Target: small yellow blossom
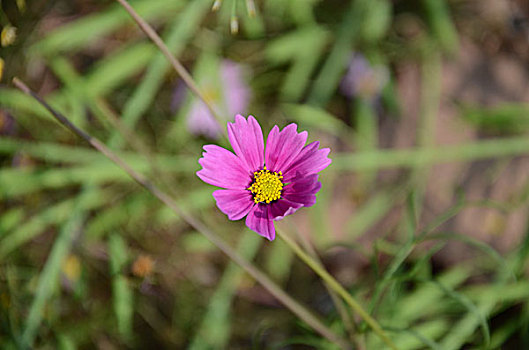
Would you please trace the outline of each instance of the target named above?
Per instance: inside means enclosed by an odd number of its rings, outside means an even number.
[[[148,276],[152,273],[153,269],[154,263],[151,257],[147,255],[140,255],[134,262],[132,266],[132,273],[136,276],[142,278],[144,278]]]
[[[10,25],[6,25],[2,30],[0,34],[0,42],[2,47],[5,47],[11,45],[15,42],[16,38],[16,33],[17,29],[14,27]]]
[[[69,255],[62,265],[62,271],[63,273],[69,281],[74,282],[78,281],[80,277],[81,273],[81,265],[79,260],[77,256],[72,254],[73,255]]]

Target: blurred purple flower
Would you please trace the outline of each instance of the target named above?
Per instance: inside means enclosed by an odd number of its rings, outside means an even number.
[[[238,64],[229,60],[223,60],[220,65],[220,86],[217,84],[210,84],[202,87],[207,98],[222,111],[221,116],[228,116],[231,118],[237,114],[246,112],[250,98],[250,90],[243,78],[243,68]],[[192,104],[188,117],[188,130],[195,135],[204,135],[210,138],[217,139],[221,133],[223,131],[205,104],[200,99],[195,99]]]
[[[372,66],[366,58],[361,54],[353,54],[348,66],[348,69],[340,84],[340,90],[343,95],[349,98],[358,97],[373,100],[377,98],[388,81],[389,80],[387,67],[378,65]]]
[[[203,157],[198,161],[203,168],[196,175],[206,183],[223,188],[212,193],[218,207],[231,220],[239,220],[246,216],[246,226],[269,240],[274,240],[275,234],[274,221],[280,220],[301,208],[313,206],[316,201],[316,193],[321,189],[321,184],[318,180],[318,173],[327,167],[331,162],[328,148],[320,149],[318,141],[305,145],[308,136],[306,131],[298,133],[296,124],[290,124],[280,131],[277,125],[273,127],[268,136],[265,149],[261,127],[253,116],[246,118],[236,114],[234,123],[228,123],[228,138],[236,154],[216,145],[204,145]]]

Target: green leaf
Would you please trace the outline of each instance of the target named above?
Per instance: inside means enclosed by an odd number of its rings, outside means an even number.
[[[324,131],[334,135],[345,135],[350,128],[339,119],[334,116],[323,109],[301,104],[290,104],[286,103],[281,105],[288,119],[291,119],[298,123],[303,129],[316,129]]]
[[[300,99],[308,84],[309,79],[312,74],[321,55],[324,47],[329,37],[328,32],[317,26],[312,26],[302,27],[296,31],[280,37],[269,44],[266,51],[266,56],[274,65],[291,61],[291,66],[282,84],[281,90],[281,94],[284,100],[291,101],[295,101]]]
[[[108,198],[98,191],[93,193],[89,196],[87,195],[80,197],[76,197],[64,200],[56,204],[51,205],[47,208],[40,211],[31,217],[20,223],[10,232],[3,234],[0,241],[0,258],[3,258],[34,238],[43,232],[51,225],[62,225],[72,214],[73,208],[77,206],[87,210],[94,209],[102,205]]]
[[[454,54],[457,52],[459,44],[458,39],[458,34],[450,15],[450,11],[448,1],[442,0],[422,0],[426,15],[426,18],[430,27],[433,36],[438,42],[443,50],[450,54]]]
[[[232,322],[230,312],[231,302],[235,295],[238,286],[241,280],[244,276],[244,271],[237,265],[231,261],[226,268],[215,292],[210,299],[207,311],[193,339],[189,348],[194,349],[226,348],[230,337],[230,330]],[[257,252],[263,240],[246,229],[239,242],[237,250],[243,257],[249,260],[253,259]]]
[[[94,67],[87,74],[85,78],[85,91],[93,96],[105,95],[134,75],[143,70],[147,63],[151,61],[156,51],[155,47],[149,43],[140,43],[122,48],[117,52],[112,55],[108,55],[105,60],[102,61]]]
[[[370,228],[387,214],[390,210],[401,202],[402,202],[402,193],[398,193],[395,191],[389,191],[380,191],[372,195],[365,204],[359,207],[347,222],[346,227],[348,234],[348,238],[350,241],[354,241],[363,235]]]
[[[113,307],[117,322],[119,332],[128,342],[132,337],[132,323],[134,310],[133,305],[133,294],[128,281],[123,274],[125,266],[128,261],[128,254],[126,244],[122,237],[114,232],[109,238],[108,245],[108,249],[110,268],[110,272],[112,276],[112,285]]]
[[[513,137],[511,138],[500,138],[455,145],[421,148],[382,150],[352,154],[333,154],[333,162],[332,169],[336,171],[378,169],[383,169],[399,167],[410,168],[421,166],[443,163],[458,162],[465,162],[483,159],[523,155],[529,154],[529,140],[524,137]]]
[[[392,16],[392,5],[390,1],[386,0],[372,0],[366,9],[364,18],[362,20],[362,25],[360,31],[361,38],[367,43],[374,43],[381,40],[388,30],[391,24]]]
[[[95,14],[89,15],[60,27],[51,32],[44,38],[39,41],[30,49],[32,54],[55,55],[61,51],[72,51],[81,49],[107,35],[125,25],[132,25],[132,20],[126,11],[118,4],[114,4],[108,9]],[[132,5],[140,16],[147,20],[164,17],[171,17],[185,3],[180,0],[165,1],[167,0],[143,0],[132,2]]]
[[[345,12],[341,21],[338,31],[335,35],[336,40],[329,54],[317,76],[308,97],[308,104],[315,106],[325,106],[333,95],[342,77],[345,73],[348,61],[351,55],[353,45],[359,39],[359,35],[365,16],[366,10],[370,7],[372,0],[357,0],[351,2],[350,6]]]
[[[463,106],[461,109],[461,115],[466,121],[483,131],[510,134],[518,134],[527,132],[529,129],[529,105],[523,104],[516,104],[504,104],[490,108],[475,107]]]
[[[294,257],[292,250],[285,244],[283,240],[279,240],[268,250],[266,260],[266,269],[274,279],[279,282],[285,282],[289,278],[293,259]]]
[[[140,83],[123,107],[122,120],[124,124],[130,128],[134,127],[139,119],[148,109],[154,100],[157,92],[163,84],[164,78],[170,67],[166,57],[162,53],[158,53],[153,59]],[[164,41],[171,52],[176,56],[182,52],[186,44],[193,36],[203,18],[209,11],[212,2],[205,0],[197,0],[190,3],[180,15],[176,17],[170,26],[164,39]],[[122,141],[118,141],[120,136],[116,133],[110,140],[109,145],[114,146],[122,145]]]
[[[58,285],[61,268],[63,262],[69,253],[74,238],[80,228],[81,223],[79,215],[74,214],[62,227],[58,236],[53,245],[52,249],[42,272],[39,277],[39,280],[35,296],[30,306],[29,312],[25,322],[25,326],[22,337],[24,342],[27,346],[32,347],[44,314],[44,308]],[[82,197],[78,197],[75,206],[80,204]]]

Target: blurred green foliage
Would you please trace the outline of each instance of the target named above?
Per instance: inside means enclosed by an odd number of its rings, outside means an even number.
[[[333,330],[348,337],[357,349],[384,349],[382,342],[361,322],[355,323],[353,335],[320,281],[279,241],[267,243],[238,223],[230,222],[216,209],[211,189],[196,178],[202,144],[214,142],[226,146],[226,140],[210,140],[187,132],[186,117],[193,97],[187,92],[177,101],[179,78],[156,47],[145,38],[122,8],[112,1],[59,1],[2,7],[0,25],[18,28],[16,41],[0,51],[4,63],[0,95],[0,347],[7,349],[148,348],[277,348],[290,345],[326,349],[335,348],[280,306],[269,294],[216,251],[211,244],[127,177],[120,169],[55,123],[43,108],[8,83],[18,75],[79,126],[105,142],[135,168],[175,196],[182,207],[200,217],[237,248],[241,255],[254,261],[293,296],[311,306]],[[507,201],[466,199],[464,183],[452,179],[448,204],[436,213],[427,206],[428,185],[441,163],[456,163],[471,167],[486,161],[490,172],[478,178],[489,189],[512,159],[529,154],[527,100],[488,106],[460,103],[457,113],[461,127],[501,138],[471,138],[462,143],[442,146],[436,142],[442,98],[444,63],[456,58],[464,41],[465,8],[476,4],[472,1],[419,0],[415,1],[365,0],[340,1],[258,0],[255,18],[249,14],[247,1],[224,0],[217,12],[211,12],[211,0],[135,0],[131,5],[158,31],[173,54],[190,70],[198,83],[218,71],[220,60],[231,59],[247,68],[252,95],[250,110],[266,129],[292,121],[332,151],[333,164],[321,176],[323,187],[316,204],[280,226],[307,239],[321,256],[324,264],[371,311],[400,349],[529,348],[529,286],[526,267],[529,250],[528,221],[518,226],[518,241],[501,254],[489,242],[452,230],[454,220],[473,208],[489,208],[506,215],[522,210],[527,215],[529,184],[526,178]],[[341,85],[354,52],[361,52],[369,61],[389,68],[388,81],[372,100],[344,93]],[[403,124],[413,148],[393,148],[389,141]],[[420,74],[416,90],[402,82],[401,67],[415,67]],[[418,119],[409,125],[407,88],[417,94]],[[450,250],[457,241],[466,249],[451,265],[438,256]],[[132,268],[144,254],[154,261],[153,267]],[[238,35],[231,35],[229,25],[235,15],[240,26]],[[492,225],[500,241],[507,229],[493,221]]]

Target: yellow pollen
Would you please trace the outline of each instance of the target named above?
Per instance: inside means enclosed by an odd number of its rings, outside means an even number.
[[[254,194],[254,203],[269,203],[275,200],[280,199],[283,186],[282,180],[283,178],[282,172],[271,172],[265,168],[262,170],[254,172],[254,181],[248,189]]]

